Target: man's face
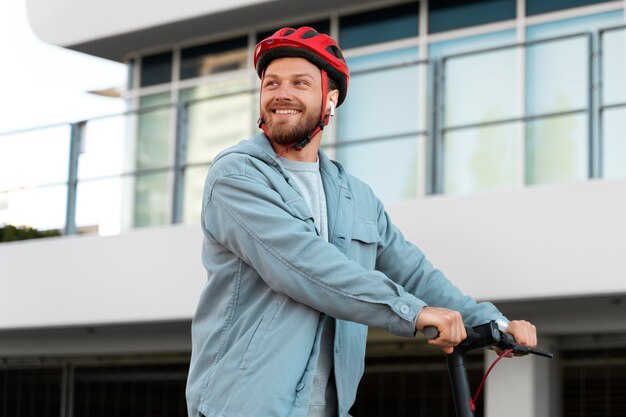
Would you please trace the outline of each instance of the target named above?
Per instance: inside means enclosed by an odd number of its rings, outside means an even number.
[[[275,59],[267,66],[261,89],[261,112],[272,141],[284,146],[299,142],[314,130],[320,117],[322,95],[321,78],[321,70],[304,58],[289,57]]]

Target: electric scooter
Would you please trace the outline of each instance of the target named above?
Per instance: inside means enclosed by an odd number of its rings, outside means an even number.
[[[511,353],[517,356],[532,354],[552,359],[553,353],[530,348],[517,344],[512,336],[500,331],[496,322],[492,321],[488,323],[474,327],[466,326],[467,338],[454,348],[452,353],[446,355],[455,409],[457,417],[474,417],[475,402],[489,373],[495,364],[503,357]],[[474,399],[471,395],[465,362],[466,353],[472,350],[487,347],[496,347],[501,349],[504,353],[491,365],[478,389]],[[427,326],[423,332],[427,339],[436,339],[439,335],[437,327]]]

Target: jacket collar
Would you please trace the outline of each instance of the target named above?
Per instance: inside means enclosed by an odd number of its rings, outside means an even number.
[[[336,187],[346,188],[346,176],[344,168],[339,163],[328,158],[324,151],[320,149],[318,153],[318,157],[320,161],[320,172],[322,173],[324,180],[332,180],[335,184]],[[273,166],[277,167],[284,175],[287,175],[281,162],[280,161],[271,145],[270,141],[264,133],[260,133],[250,139],[249,141],[259,147],[263,154],[264,160]]]

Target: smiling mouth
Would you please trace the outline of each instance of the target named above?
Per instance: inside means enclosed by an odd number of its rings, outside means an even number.
[[[276,114],[281,115],[285,115],[298,114],[302,112],[300,110],[292,109],[275,109],[272,111]]]

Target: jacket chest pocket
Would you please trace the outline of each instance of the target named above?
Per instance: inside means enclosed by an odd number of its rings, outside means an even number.
[[[348,257],[357,262],[366,269],[371,270],[375,269],[377,253],[377,246],[381,239],[375,224],[366,220],[354,218],[352,225],[352,233],[350,245],[348,252]]]

